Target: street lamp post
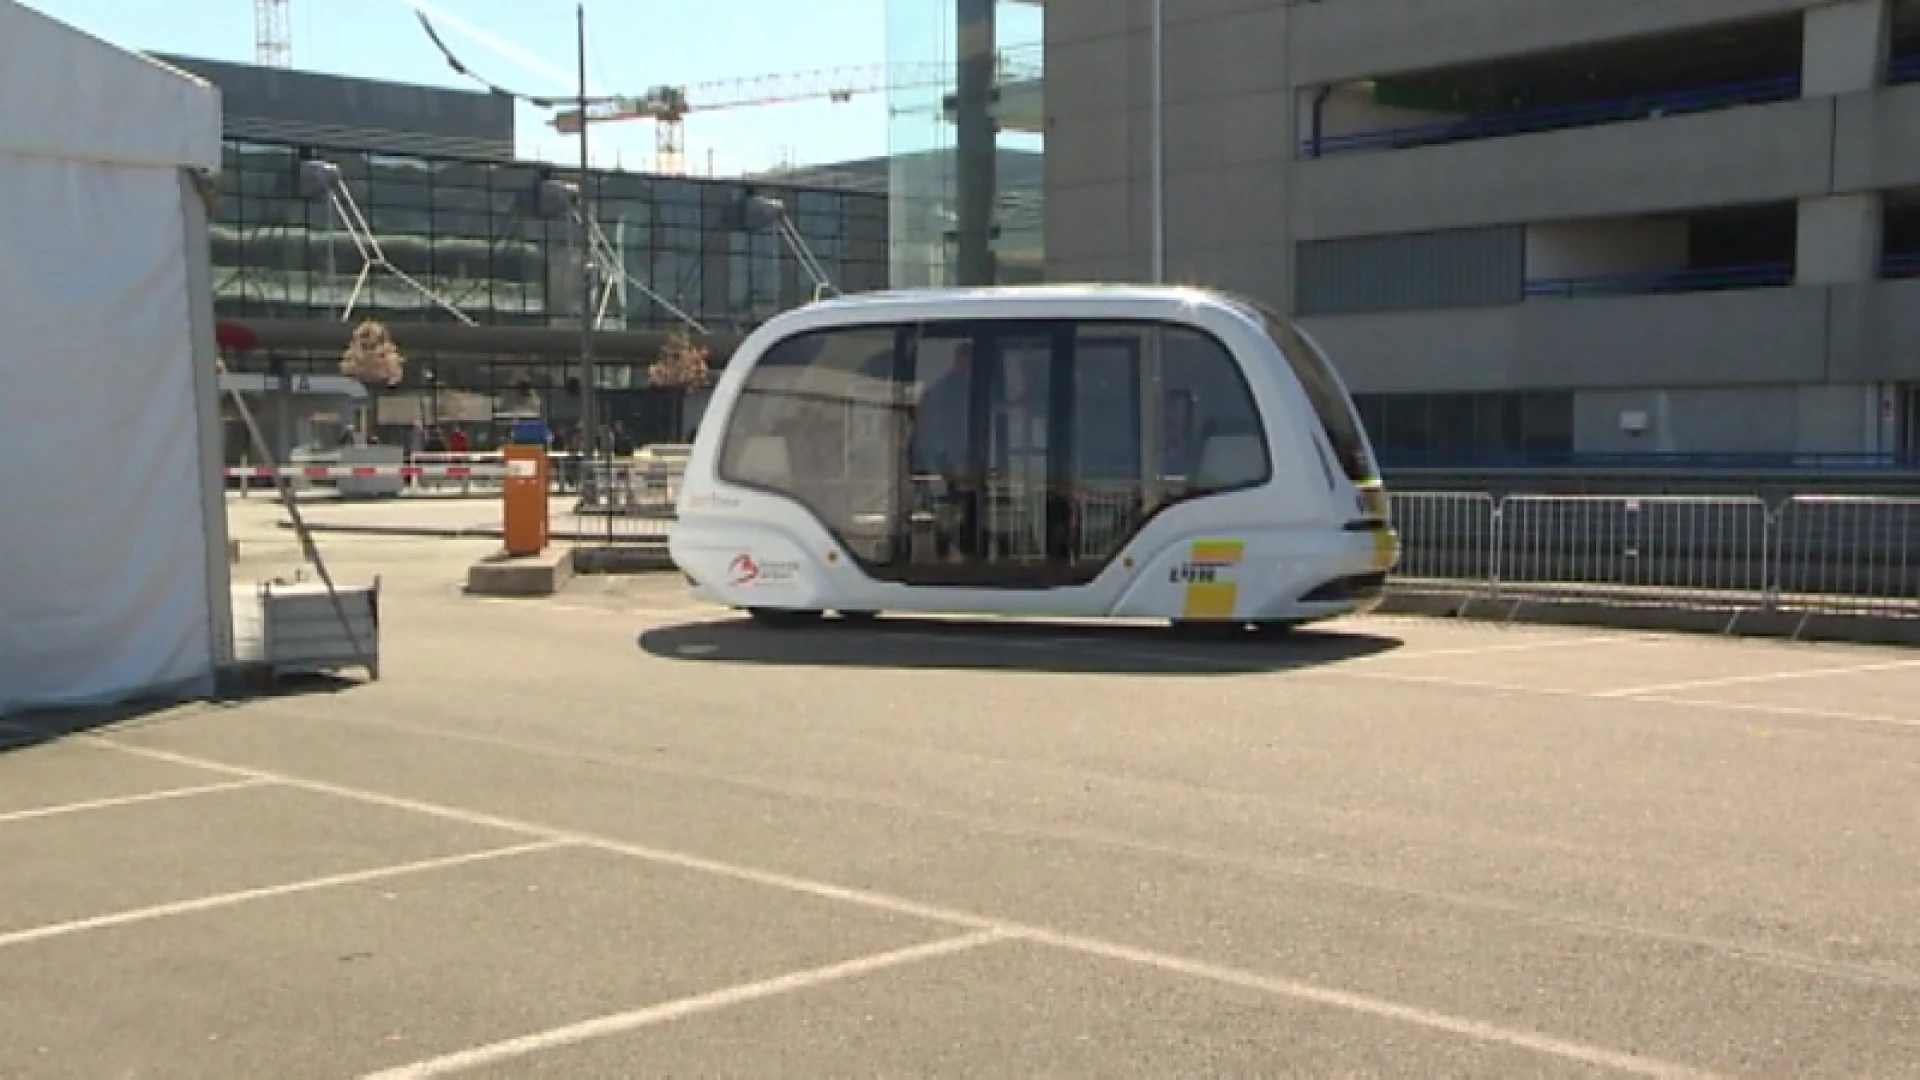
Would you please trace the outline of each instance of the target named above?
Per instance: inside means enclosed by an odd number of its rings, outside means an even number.
[[[579,0],[576,7],[577,51],[577,106],[581,120],[579,127],[579,174],[577,195],[580,219],[580,373],[582,430],[586,441],[580,450],[591,457],[599,443],[594,352],[594,268],[592,234],[594,207],[590,191],[589,123],[588,116],[586,31],[584,0]]]
[[[1153,284],[1164,284],[1166,269],[1166,234],[1164,124],[1164,17],[1163,0],[1152,0],[1151,14],[1150,111],[1151,170],[1151,271]]]

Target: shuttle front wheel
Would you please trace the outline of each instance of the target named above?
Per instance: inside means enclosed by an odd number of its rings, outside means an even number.
[[[770,628],[793,629],[815,625],[823,619],[825,613],[818,610],[786,609],[757,607],[746,609],[753,621]],[[843,622],[860,625],[872,624],[878,617],[879,613],[875,611],[853,610],[837,611],[838,618]]]
[[[766,627],[780,629],[795,629],[810,626],[822,620],[823,612],[816,610],[804,610],[755,607],[747,609],[749,616],[757,623]]]

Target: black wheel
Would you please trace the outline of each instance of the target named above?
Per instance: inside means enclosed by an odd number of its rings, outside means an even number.
[[[1289,636],[1303,624],[1299,621],[1289,620],[1258,621],[1252,624],[1254,632],[1257,636],[1265,638],[1277,638]]]
[[[839,611],[838,615],[841,621],[854,624],[866,625],[875,622],[880,612],[874,611],[854,610],[856,611]]]
[[[1227,620],[1195,620],[1175,619],[1171,623],[1174,636],[1185,640],[1208,641],[1220,641],[1236,639],[1244,632],[1246,624]]]
[[[790,629],[806,627],[816,623],[823,617],[820,611],[767,608],[749,608],[748,612],[751,618],[763,626],[779,629]]]

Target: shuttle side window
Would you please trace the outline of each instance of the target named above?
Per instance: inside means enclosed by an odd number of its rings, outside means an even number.
[[[1130,320],[1082,321],[1003,319],[893,327],[857,327],[800,334],[776,344],[754,364],[734,405],[718,458],[721,480],[790,498],[810,511],[876,579],[927,585],[1060,588],[1092,581],[1154,515],[1184,501],[1261,486],[1273,476],[1273,464],[1259,408],[1235,357],[1221,341],[1198,329]]]
[[[1272,463],[1261,417],[1251,391],[1230,351],[1209,335],[1189,328],[1142,324],[1088,322],[1078,326],[1075,348],[1073,485],[1076,557],[1097,567],[1117,554],[1145,522],[1165,507],[1190,499],[1258,486],[1272,477]]]
[[[1170,501],[1264,484],[1272,471],[1260,413],[1234,357],[1212,337],[1189,328],[1088,323],[1080,326],[1076,349],[1079,423],[1078,471],[1084,483],[1110,483],[1118,476],[1141,482],[1154,476],[1143,456],[1157,452],[1163,497]],[[1158,365],[1157,400],[1144,391],[1153,383],[1152,367]],[[1144,432],[1158,430],[1157,446],[1142,436]]]
[[[802,334],[778,343],[760,358],[742,388],[721,447],[719,474],[725,481],[789,497],[807,507],[862,561],[885,561],[890,540],[889,529],[901,480],[901,442],[907,431],[904,408],[894,377],[896,331],[889,326]]]
[[[1271,477],[1271,464],[1261,416],[1235,359],[1216,339],[1195,330],[1180,328],[1157,328],[1149,332],[1158,338],[1161,355],[1165,471],[1170,500],[1220,493],[1263,484]]]

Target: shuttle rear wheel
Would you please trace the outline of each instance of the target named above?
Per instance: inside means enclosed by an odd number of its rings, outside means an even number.
[[[842,610],[837,612],[840,620],[849,623],[863,625],[870,624],[877,620],[880,612],[868,610]]]
[[[1223,620],[1191,620],[1177,619],[1171,621],[1175,635],[1186,639],[1211,641],[1234,640],[1249,636],[1268,638],[1286,636],[1301,624],[1291,620],[1276,620],[1243,622]]]
[[[763,626],[779,629],[789,629],[800,628],[812,625],[820,621],[823,615],[822,611],[757,607],[748,609],[748,613],[753,620]]]

